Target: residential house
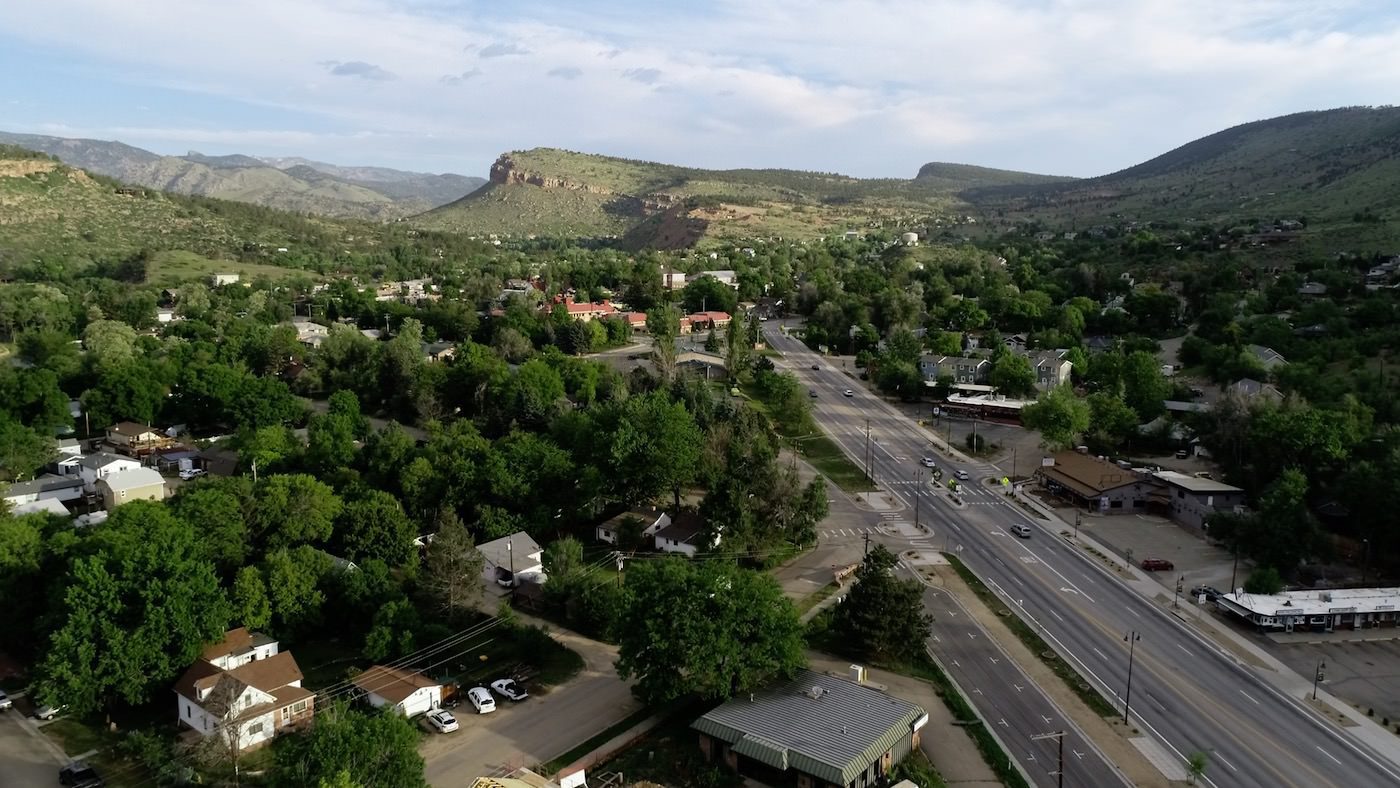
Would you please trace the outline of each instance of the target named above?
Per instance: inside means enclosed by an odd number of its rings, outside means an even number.
[[[1282,402],[1284,397],[1281,391],[1273,385],[1249,378],[1244,378],[1228,386],[1227,393],[1248,401],[1261,398],[1277,403]]]
[[[628,325],[633,332],[645,332],[647,327],[647,314],[644,312],[626,311],[628,312],[618,312],[608,316],[609,319],[618,319],[626,321]]]
[[[376,289],[376,301],[399,301],[403,303],[416,303],[426,300],[437,300],[441,298],[440,294],[435,292],[437,288],[423,279],[383,282]]]
[[[1052,389],[1069,382],[1071,378],[1073,364],[1067,360],[1065,351],[1057,350],[1038,354],[1031,359],[1036,375],[1036,387],[1043,389]]]
[[[477,550],[485,557],[483,573],[487,581],[512,578],[516,581],[543,582],[547,579],[542,564],[542,548],[525,532],[521,531],[477,546]]]
[[[1271,371],[1277,367],[1287,365],[1288,363],[1285,357],[1275,350],[1269,347],[1255,344],[1251,344],[1247,346],[1249,352],[1261,361],[1265,369]]]
[[[739,289],[739,284],[736,271],[732,270],[714,270],[712,271],[703,271],[698,274],[696,278],[705,277],[710,277],[735,290]]]
[[[431,363],[447,361],[455,358],[455,354],[456,344],[452,342],[440,342],[428,343],[424,342],[421,347],[425,361]]]
[[[145,466],[108,475],[96,482],[96,491],[103,501],[104,508],[109,510],[119,505],[135,500],[163,500],[165,496],[165,479],[156,471]]]
[[[166,308],[162,308],[156,310],[156,318],[158,323],[164,324],[176,321],[178,318],[174,309]]]
[[[662,273],[662,285],[664,289],[671,290],[684,289],[686,282],[686,276],[684,273],[668,270]]]
[[[241,278],[239,274],[227,273],[216,273],[211,276],[211,284],[216,287],[221,286],[234,284],[239,282]]]
[[[142,467],[140,462],[132,458],[104,452],[100,452],[84,457],[78,465],[77,472],[85,490],[90,493],[96,491],[96,482],[110,475]]]
[[[11,506],[10,512],[15,515],[21,515],[41,513],[65,517],[70,517],[71,513],[65,505],[57,499],[47,498]]]
[[[1244,490],[1215,480],[1200,478],[1173,471],[1158,471],[1153,476],[1166,485],[1168,500],[1167,506],[1172,520],[1196,528],[1201,528],[1210,515],[1218,511],[1231,511],[1246,503]]]
[[[717,533],[712,539],[707,536],[707,530],[703,519],[691,512],[679,512],[671,518],[670,523],[657,530],[654,536],[654,544],[658,551],[681,554],[692,557],[719,545],[721,539]]]
[[[638,536],[643,539],[654,536],[657,532],[671,523],[671,519],[668,514],[654,507],[634,509],[616,516],[595,527],[596,540],[616,545],[625,531],[625,522],[630,519],[636,520],[640,525]]]
[[[163,448],[171,444],[171,439],[162,432],[149,426],[123,421],[106,429],[105,442],[116,451],[132,456],[139,456],[159,448]]]
[[[706,330],[726,327],[731,323],[732,319],[728,313],[720,311],[704,311],[687,315],[693,330]]]
[[[292,327],[296,330],[298,342],[308,347],[317,348],[329,335],[329,327],[303,318],[294,318],[291,323]]]
[[[799,788],[866,788],[883,784],[896,765],[919,746],[920,729],[928,722],[928,714],[920,707],[866,685],[801,669],[792,681],[728,701],[697,719],[691,726],[699,735],[699,748],[707,761],[717,762],[735,772],[770,785],[795,786]]]
[[[82,497],[83,484],[81,479],[71,476],[62,476],[50,474],[44,474],[30,480],[16,481],[5,488],[0,498],[13,507],[49,500],[59,502],[76,500]]]
[[[352,684],[364,693],[371,706],[377,709],[388,707],[401,716],[413,717],[439,707],[442,702],[442,685],[416,672],[382,665],[374,665],[351,678]]]
[[[314,714],[314,693],[301,687],[303,675],[291,653],[280,651],[278,642],[260,633],[252,633],[241,627],[226,633],[223,641],[205,648],[200,658],[175,684],[179,724],[188,727],[202,736],[221,735],[226,743],[241,751],[262,745],[278,733],[310,720]]]
[[[1105,352],[1111,351],[1114,347],[1116,343],[1112,337],[1101,335],[1093,335],[1085,338],[1085,345],[1088,351],[1092,353]]]
[[[1029,341],[1025,335],[1017,334],[1013,334],[1004,339],[1005,346],[1014,353],[1025,355]]]
[[[990,361],[983,358],[939,356],[926,355],[920,359],[920,371],[926,381],[934,381],[941,377],[950,377],[957,384],[985,384],[989,378],[992,365]]]
[[[575,302],[572,296],[566,296],[561,300],[570,317],[574,319],[589,322],[595,319],[611,315],[619,311],[610,301],[606,300],[599,302]]]
[[[1156,482],[1103,458],[1072,451],[1062,451],[1047,459],[1048,463],[1038,468],[1035,475],[1048,491],[1077,505],[1105,512],[1117,512],[1123,510],[1143,510],[1153,503],[1166,503]]]
[[[1304,296],[1317,297],[1326,295],[1328,289],[1326,285],[1318,282],[1306,282],[1297,288],[1297,293]]]

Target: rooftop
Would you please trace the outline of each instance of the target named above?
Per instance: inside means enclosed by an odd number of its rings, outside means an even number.
[[[1354,588],[1350,589],[1291,591],[1271,595],[1228,592],[1219,599],[1230,607],[1235,607],[1252,614],[1267,616],[1320,615],[1331,613],[1391,611],[1400,610],[1400,588]]]
[[[670,523],[656,532],[655,537],[659,539],[668,539],[678,543],[689,544],[705,531],[705,524],[703,519],[697,515],[689,512],[679,512],[672,518]]]
[[[93,470],[98,470],[110,464],[118,462],[131,463],[137,463],[137,461],[129,457],[106,452],[99,452],[87,456],[82,459],[81,464],[84,467]]]
[[[493,566],[502,567],[509,567],[511,562],[511,552],[516,553],[522,560],[529,560],[528,556],[542,552],[542,548],[525,532],[521,531],[477,546],[478,551],[482,553]]]
[[[1174,471],[1166,470],[1155,473],[1156,478],[1171,485],[1183,488],[1194,493],[1237,493],[1244,491],[1240,488],[1210,479],[1196,477]]]
[[[434,681],[418,673],[380,665],[374,665],[355,676],[351,681],[356,686],[365,692],[379,696],[392,704],[400,703],[421,688],[439,686],[439,682]]]
[[[114,491],[135,489],[164,483],[163,477],[155,470],[145,467],[138,467],[117,472],[99,480],[99,483]]]
[[[694,729],[729,743],[737,752],[779,769],[793,768],[833,784],[846,785],[902,737],[921,727],[928,718],[921,707],[847,680],[801,670],[792,681],[751,695],[730,700],[692,723]]]
[[[82,486],[82,479],[71,476],[61,476],[50,474],[44,474],[34,479],[25,481],[15,482],[4,489],[3,494],[6,498],[15,496],[36,494],[59,489],[65,489]]]
[[[1096,496],[1113,489],[1142,482],[1138,475],[1113,463],[1095,456],[1071,451],[1062,451],[1053,456],[1053,465],[1043,466],[1039,469],[1042,475],[1067,487],[1084,497]]]

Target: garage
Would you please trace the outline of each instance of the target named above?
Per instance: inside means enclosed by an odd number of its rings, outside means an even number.
[[[353,678],[352,683],[360,690],[371,705],[376,708],[391,707],[401,716],[412,717],[424,713],[441,705],[442,697],[442,685],[418,673],[385,666],[374,665]]]

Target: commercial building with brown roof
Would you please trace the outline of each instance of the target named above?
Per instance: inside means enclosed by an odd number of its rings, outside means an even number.
[[[1161,487],[1150,477],[1146,477],[1103,458],[1072,451],[1062,451],[1045,460],[1035,474],[1048,491],[1077,505],[1101,511],[1142,510],[1163,498]]]

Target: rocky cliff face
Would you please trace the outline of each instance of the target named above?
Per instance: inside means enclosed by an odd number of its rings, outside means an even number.
[[[530,185],[550,189],[565,189],[597,194],[613,194],[610,190],[553,176],[520,169],[509,154],[504,154],[491,166],[489,178],[490,182],[505,185]]]

